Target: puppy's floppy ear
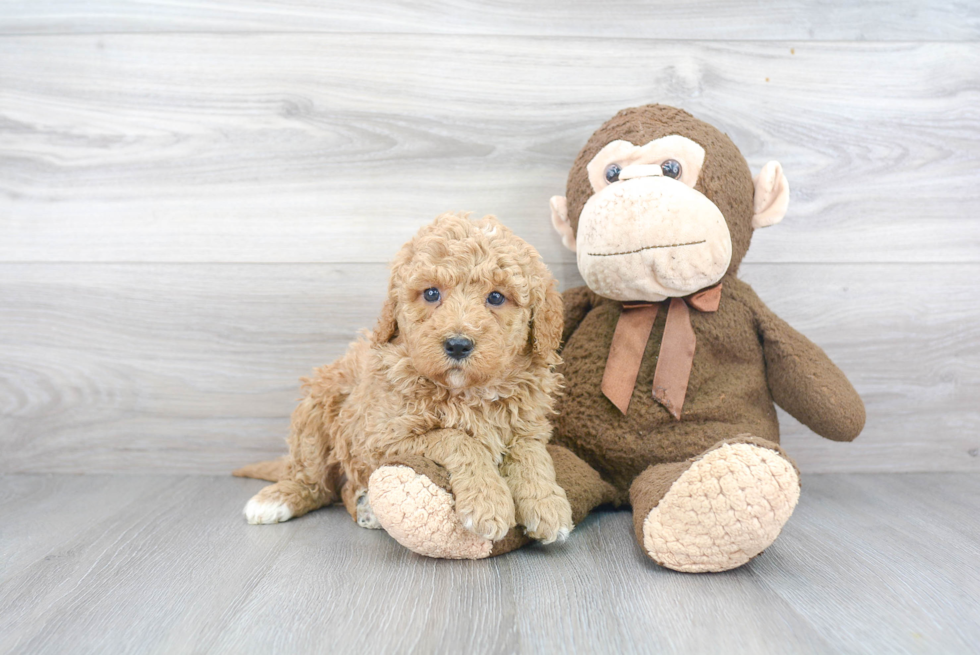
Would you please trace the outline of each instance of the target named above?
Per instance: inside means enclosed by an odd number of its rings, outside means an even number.
[[[382,345],[389,342],[395,338],[398,332],[397,319],[397,293],[392,284],[389,289],[388,296],[385,301],[376,326],[372,334],[372,343],[375,345]]]
[[[372,334],[372,344],[377,345],[382,345],[391,341],[398,335],[397,314],[399,291],[397,282],[402,279],[414,252],[414,239],[404,245],[391,263],[388,292],[376,327]]]
[[[555,357],[561,341],[564,321],[562,295],[558,292],[556,282],[542,264],[543,274],[539,279],[543,293],[534,294],[538,297],[532,311],[532,325],[531,330],[535,355],[547,359]]]

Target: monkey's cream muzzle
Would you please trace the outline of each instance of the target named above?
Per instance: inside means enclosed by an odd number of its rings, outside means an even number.
[[[723,277],[730,263],[732,251],[730,232],[721,210],[704,195],[680,181],[663,176],[660,164],[633,164],[622,168],[618,181],[599,190],[588,200],[580,215],[576,250],[579,269],[589,287],[602,296],[621,301],[660,301],[667,297],[684,296],[716,283]]]
[[[563,195],[551,198],[552,223],[566,247],[577,253],[578,268],[590,288],[599,295],[622,301],[660,301],[667,297],[682,297],[717,283],[727,271],[732,257],[731,235],[725,217],[711,199],[697,190],[706,155],[705,147],[686,137],[675,134],[654,139],[641,146],[619,138],[604,145],[585,166],[593,192],[580,212],[577,228],[569,221],[567,200]],[[768,162],[754,181],[752,229],[777,224],[785,214],[789,198],[789,185],[778,162]]]

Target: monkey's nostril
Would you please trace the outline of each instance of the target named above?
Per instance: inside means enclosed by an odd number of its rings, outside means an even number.
[[[458,361],[467,358],[472,352],[475,344],[470,339],[463,337],[450,337],[444,341],[444,350],[449,357]]]

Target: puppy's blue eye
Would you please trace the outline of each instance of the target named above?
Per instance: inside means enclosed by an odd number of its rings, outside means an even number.
[[[499,306],[503,304],[506,299],[504,295],[497,291],[492,291],[487,297],[487,302],[491,305],[495,306]]]
[[[618,181],[622,168],[617,163],[612,163],[605,168],[604,175],[607,183],[611,184]]]
[[[432,303],[439,301],[440,297],[440,293],[438,289],[434,287],[426,289],[423,293],[423,296],[426,301]]]

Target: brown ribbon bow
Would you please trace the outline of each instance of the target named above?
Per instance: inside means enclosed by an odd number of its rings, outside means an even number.
[[[679,421],[686,393],[696,345],[696,340],[690,320],[688,305],[702,312],[716,312],[719,306],[722,285],[720,284],[683,298],[671,298],[653,382],[653,398],[667,409]],[[659,303],[625,303],[615,329],[601,385],[602,392],[625,415],[628,409],[645,348],[659,309]]]

